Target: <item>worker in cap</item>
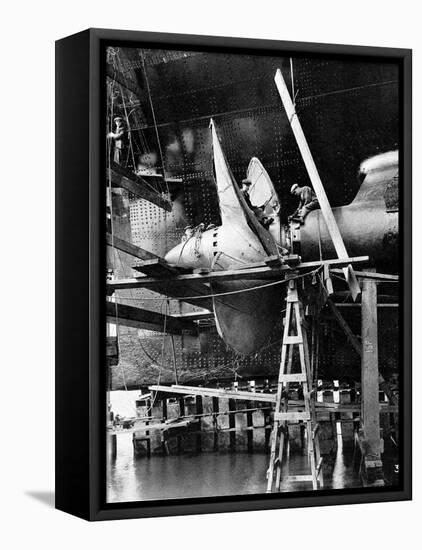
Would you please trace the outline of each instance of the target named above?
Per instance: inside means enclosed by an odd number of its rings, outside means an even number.
[[[269,225],[275,221],[271,218],[268,218],[265,214],[264,210],[264,206],[260,206],[262,207],[252,205],[250,198],[249,192],[252,182],[249,178],[242,179],[242,184],[241,191],[247,205],[252,211],[255,215],[258,220],[264,228],[268,229]]]
[[[242,184],[241,191],[248,207],[253,211],[254,209],[251,203],[249,193],[250,187],[252,183],[250,179],[246,178],[242,180]]]
[[[313,190],[308,186],[304,186],[300,187],[298,183],[294,183],[291,187],[290,192],[293,195],[299,197],[299,204],[297,208],[293,214],[289,217],[289,221],[294,220],[298,221],[303,224],[306,217],[311,211],[319,208],[319,203]]]
[[[108,132],[107,136],[113,143],[113,161],[120,165],[123,158],[124,149],[126,148],[126,135],[125,137],[126,129],[125,124],[123,118],[118,116],[113,119],[115,126],[115,130],[112,132]]]

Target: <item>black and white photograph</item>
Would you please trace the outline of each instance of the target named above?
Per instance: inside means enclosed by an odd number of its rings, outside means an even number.
[[[399,3],[311,1],[287,3],[277,0],[199,3],[194,0],[143,2],[25,0],[8,4],[3,14],[2,158],[3,208],[0,218],[2,241],[2,484],[0,546],[7,549],[118,550],[133,546],[177,550],[193,545],[203,550],[311,546],[316,550],[334,546],[349,550],[414,548],[420,530],[422,478],[417,472],[422,451],[419,356],[420,308],[422,165],[419,161],[422,78],[417,61],[422,55],[422,37],[416,3],[406,0]]]
[[[193,498],[268,494],[306,494],[399,488],[403,471],[400,408],[403,361],[400,336],[402,251],[401,242],[401,78],[399,64],[387,59],[295,54],[231,53],[189,49],[135,47],[131,45],[108,45],[104,50],[104,189],[106,241],[106,375],[104,423],[106,434],[106,500],[109,504]]]

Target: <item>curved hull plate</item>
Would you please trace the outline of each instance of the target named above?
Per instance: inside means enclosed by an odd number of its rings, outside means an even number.
[[[267,342],[275,324],[279,318],[282,303],[283,285],[275,285],[260,289],[213,298],[214,311],[218,333],[223,339],[225,343],[238,353],[244,355],[250,355],[259,351]],[[212,292],[216,294],[254,287],[268,283],[268,280],[242,280],[212,283]]]

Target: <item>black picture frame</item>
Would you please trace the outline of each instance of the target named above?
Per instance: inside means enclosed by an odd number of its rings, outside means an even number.
[[[412,57],[411,50],[388,48],[245,39],[98,29],[89,29],[56,42],[56,508],[88,520],[100,520],[282,508],[407,500],[412,497],[411,420],[411,167],[412,143],[411,119]],[[401,299],[400,304],[402,323],[400,334],[403,364],[400,406],[401,438],[401,483],[399,488],[371,488],[286,494],[268,494],[244,496],[111,504],[105,503],[105,486],[104,371],[101,367],[105,352],[104,270],[105,260],[105,232],[103,228],[105,209],[102,192],[104,118],[101,110],[104,100],[102,77],[104,73],[104,46],[116,44],[155,47],[174,47],[226,52],[272,54],[285,53],[397,61],[401,74],[401,117],[400,168],[401,196],[400,234],[402,241]]]

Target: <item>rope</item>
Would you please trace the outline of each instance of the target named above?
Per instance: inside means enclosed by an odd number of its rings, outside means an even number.
[[[142,51],[141,55],[143,70],[147,87],[148,96],[152,114],[155,132],[156,134],[157,142],[160,154],[161,162],[164,177],[165,179],[166,173],[164,161],[164,158],[161,145],[156,119],[149,83],[149,81],[145,65],[145,59]],[[165,181],[167,190],[168,194],[169,192],[167,181]]]
[[[141,53],[142,65],[146,83],[149,101],[153,118],[155,132],[161,160],[161,165],[163,173],[164,181],[167,193],[168,198],[170,198],[170,193],[167,180],[166,179],[166,172],[163,153],[161,145],[155,113],[151,93],[148,77],[145,64],[145,59],[143,51]],[[168,213],[166,209],[164,212],[165,240],[166,249],[168,246],[167,223],[167,219]]]
[[[131,154],[132,158],[133,170],[136,170],[136,166],[135,159],[132,142],[131,131],[130,123],[125,100],[121,84],[119,87],[123,103],[123,106],[125,114],[127,129],[128,135],[129,147]]]

